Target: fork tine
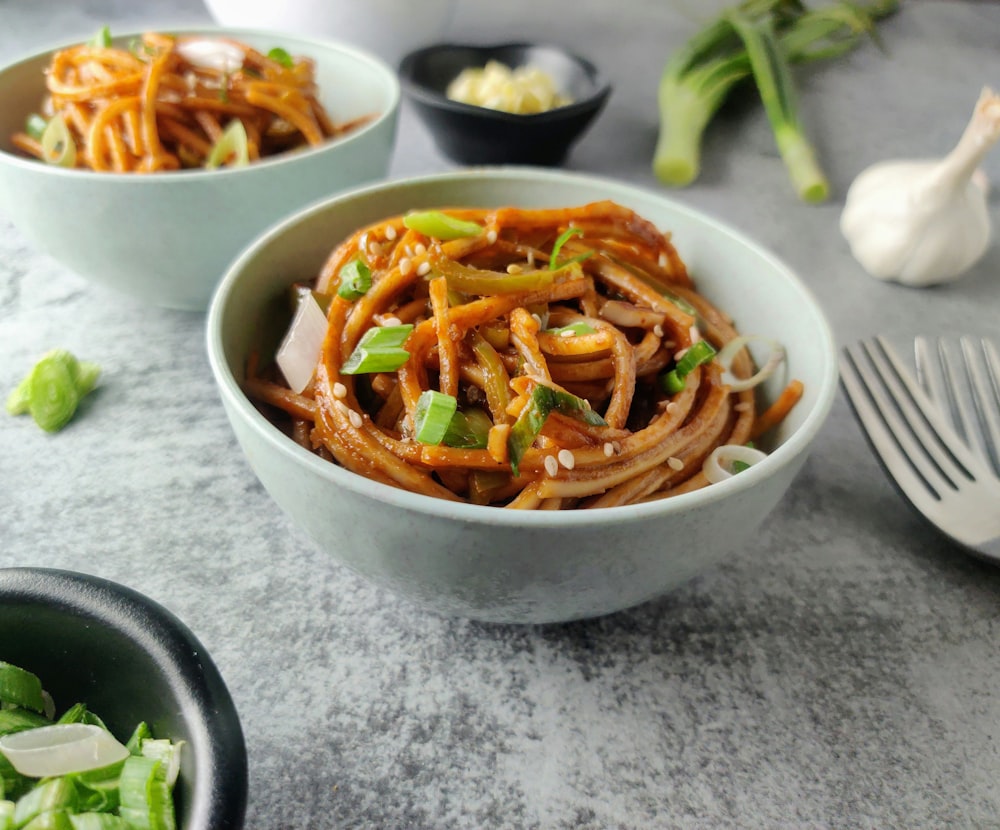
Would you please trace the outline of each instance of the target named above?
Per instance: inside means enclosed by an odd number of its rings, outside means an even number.
[[[872,393],[873,380],[858,355],[849,348],[845,348],[840,363],[840,379],[849,399],[873,447],[893,480],[919,508],[925,506],[927,498],[938,499],[939,494],[914,466],[906,449],[902,447],[883,417],[882,411]],[[874,385],[877,389],[881,385],[876,381]]]
[[[981,339],[978,344],[970,337],[962,337],[961,342],[965,366],[980,427],[979,434],[983,457],[988,465],[992,464],[994,471],[1000,477],[1000,356],[992,342],[985,338]]]
[[[919,336],[914,339],[914,352],[919,382],[940,411],[951,419],[966,445],[975,451],[980,449],[976,444],[976,417],[972,393],[967,388],[968,372],[957,372],[953,367],[963,362],[954,358],[949,343],[940,338],[933,347],[927,338]],[[957,378],[958,373],[962,375],[962,382]]]

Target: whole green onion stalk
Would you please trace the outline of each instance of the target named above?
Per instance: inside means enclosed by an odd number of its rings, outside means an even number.
[[[851,50],[865,35],[875,36],[874,24],[897,9],[899,0],[877,0],[863,5],[845,0],[813,9],[808,8],[799,0],[744,0],[703,28],[671,55],[664,67],[658,90],[659,135],[653,158],[653,171],[664,184],[686,187],[699,176],[704,131],[733,88],[756,74],[744,41],[734,23],[734,18],[748,26],[766,29],[778,43],[773,49],[787,69],[777,72],[777,85],[761,91],[762,98],[782,95],[792,106],[772,107],[783,114],[782,130],[805,137],[795,113],[794,98],[781,83],[791,83],[787,65],[835,58]],[[782,140],[793,143],[798,139],[793,136]],[[800,164],[786,156],[786,164]],[[790,167],[790,173],[795,180],[797,172]]]

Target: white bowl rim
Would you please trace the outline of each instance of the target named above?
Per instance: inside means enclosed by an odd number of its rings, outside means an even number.
[[[209,362],[223,398],[240,412],[254,432],[282,455],[337,485],[374,501],[426,515],[474,524],[525,528],[596,527],[623,521],[650,519],[687,510],[696,510],[753,487],[804,452],[825,422],[835,397],[839,377],[834,336],[818,300],[804,282],[775,254],[745,234],[699,210],[645,187],[597,175],[516,165],[496,165],[408,177],[361,186],[311,204],[285,218],[256,239],[234,260],[214,291],[206,319],[206,337]],[[246,396],[227,366],[220,330],[223,312],[239,274],[260,250],[291,227],[344,202],[371,192],[452,182],[472,178],[561,182],[599,187],[609,198],[639,196],[665,202],[674,210],[726,234],[761,257],[781,273],[802,301],[816,309],[819,324],[815,334],[826,357],[815,402],[802,424],[761,462],[722,482],[687,493],[644,503],[588,510],[527,511],[449,501],[404,490],[372,480],[316,456],[289,438],[262,415]]]
[[[390,94],[389,104],[373,119],[357,128],[314,147],[283,153],[240,167],[225,167],[209,170],[201,168],[154,172],[142,174],[69,168],[41,163],[36,159],[22,157],[0,148],[0,161],[44,174],[84,179],[91,178],[102,182],[135,183],[144,186],[150,183],[189,182],[205,177],[242,176],[311,158],[355,142],[364,140],[369,133],[376,130],[389,119],[395,117],[401,105],[402,89],[398,76],[388,63],[365,49],[338,40],[253,28],[231,27],[207,24],[166,26],[170,34],[187,35],[225,36],[239,39],[244,36],[274,40],[276,45],[294,44],[347,56],[366,68],[383,83]],[[76,39],[35,51],[0,66],[0,78],[18,66],[44,58],[59,50],[78,45],[82,40]],[[146,26],[141,30],[112,34],[112,40],[130,39],[158,29]]]

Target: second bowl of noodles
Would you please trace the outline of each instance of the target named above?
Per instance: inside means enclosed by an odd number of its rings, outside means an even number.
[[[561,172],[500,168],[442,174],[364,188],[308,208],[265,234],[236,261],[215,293],[208,319],[208,353],[226,412],[252,469],[287,516],[337,562],[437,613],[504,622],[558,622],[608,613],[657,597],[714,564],[752,536],[791,484],[829,410],[836,387],[835,348],[824,315],[805,286],[773,255],[721,223],[655,194],[604,179]]]

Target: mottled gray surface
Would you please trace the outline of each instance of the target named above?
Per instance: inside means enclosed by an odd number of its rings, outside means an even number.
[[[758,534],[724,564],[657,602],[600,620],[540,628],[495,627],[429,616],[332,565],[288,525],[253,477],[230,434],[203,354],[203,316],[145,308],[96,288],[29,249],[7,217],[0,215],[0,389],[10,389],[41,352],[60,344],[105,367],[101,385],[71,427],[53,438],[22,419],[0,418],[0,566],[31,564],[79,569],[128,583],[162,602],[188,622],[213,655],[236,698],[248,736],[252,784],[248,828],[1000,827],[999,569],[972,560],[928,531],[884,480],[841,398],[796,486]],[[842,343],[881,330],[903,339],[915,333],[998,333],[1000,247],[951,287],[921,292],[875,282],[854,265],[836,228],[843,191],[863,165],[883,157],[941,154],[955,142],[983,82],[1000,83],[1000,3],[913,1],[883,29],[887,56],[870,47],[803,78],[802,105],[838,195],[824,207],[805,207],[793,199],[763,116],[752,103],[730,107],[709,133],[705,175],[677,198],[721,217],[778,251],[816,291]],[[663,59],[691,29],[697,2],[557,0],[544,4],[461,0],[451,35],[487,40],[527,36],[557,40],[587,53],[612,76],[616,90],[602,118],[575,150],[566,166],[655,187],[648,165],[655,137],[654,89]],[[74,4],[42,0],[0,0],[0,60],[90,32],[105,21],[119,29],[207,20],[197,0],[95,0]],[[449,168],[409,109],[403,112],[393,176]],[[999,152],[986,165],[1000,182]]]

